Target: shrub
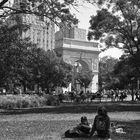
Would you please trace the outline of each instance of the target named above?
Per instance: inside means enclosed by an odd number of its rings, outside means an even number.
[[[23,108],[41,107],[48,105],[58,105],[59,103],[58,96],[54,95],[50,95],[48,94],[43,96],[39,96],[35,94],[36,95],[30,95],[26,94],[20,95],[14,95],[10,94],[12,95],[1,95],[0,98],[0,108],[3,109],[8,109]]]
[[[7,109],[22,108],[37,107],[41,107],[46,105],[46,98],[42,97],[44,96],[31,95],[27,95],[23,94],[25,95],[1,95],[0,100],[0,108],[3,109]]]
[[[46,94],[48,95],[45,95],[46,100],[47,98],[46,105],[50,105],[54,106],[59,104],[59,101],[57,96],[56,95],[52,95]]]
[[[41,96],[38,100],[40,107],[48,105],[47,104],[47,99],[45,97]]]
[[[15,108],[15,101],[10,98],[12,97],[8,96],[2,95],[0,99],[0,108],[5,109],[10,109]]]

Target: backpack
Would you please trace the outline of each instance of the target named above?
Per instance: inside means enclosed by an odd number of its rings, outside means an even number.
[[[98,130],[105,131],[106,129],[106,123],[105,119],[101,118],[97,118],[96,123],[96,129]]]

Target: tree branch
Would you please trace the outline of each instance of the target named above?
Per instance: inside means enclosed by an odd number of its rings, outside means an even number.
[[[7,2],[9,1],[7,0],[2,0],[2,2],[0,2],[0,8]]]

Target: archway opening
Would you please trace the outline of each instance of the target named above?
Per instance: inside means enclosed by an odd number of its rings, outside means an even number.
[[[77,62],[76,60],[73,66],[73,75],[72,86],[72,90],[76,91],[77,93],[82,91],[86,92],[86,89],[91,82],[92,80],[93,74],[92,76],[92,71],[90,70],[88,65],[85,61],[81,60],[77,60]]]
[[[80,71],[83,72],[90,71],[88,64],[84,61],[80,59],[80,60],[75,61],[74,65],[80,66],[78,67],[82,70]]]

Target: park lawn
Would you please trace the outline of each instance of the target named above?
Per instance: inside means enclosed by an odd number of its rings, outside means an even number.
[[[87,105],[77,105],[65,106],[45,108],[40,108],[20,110],[7,110],[3,112],[1,112],[0,117],[0,140],[89,140],[93,139],[96,140],[96,138],[83,138],[76,139],[78,138],[72,139],[64,138],[63,135],[65,131],[73,127],[80,122],[79,121],[79,120],[81,116],[85,115],[89,118],[89,122],[92,123],[96,113],[97,107],[100,104],[91,104]],[[140,104],[121,103],[117,104],[107,103],[108,104],[104,104],[108,109],[110,111],[109,114],[111,117],[111,121],[117,121],[118,123],[126,127],[125,128],[126,134],[111,134],[112,140],[140,140]]]
[[[41,114],[38,118],[36,115],[38,114],[26,114],[26,116],[22,115],[8,115],[0,116],[0,140],[62,140],[60,139],[69,140],[89,140],[93,138],[74,138],[70,139],[66,138],[63,137],[63,133],[67,130],[73,127],[77,124],[79,123],[78,120],[49,120],[45,118],[46,116],[46,114]],[[125,128],[126,134],[111,134],[112,140],[139,140],[140,138],[140,121],[135,121],[121,122],[117,121],[118,123],[126,127]],[[90,123],[92,123],[92,120],[89,120]],[[71,117],[73,117],[73,114],[71,114]],[[80,117],[83,114],[79,114]],[[52,116],[53,118],[53,114],[51,114]],[[64,118],[65,119],[65,115]]]

